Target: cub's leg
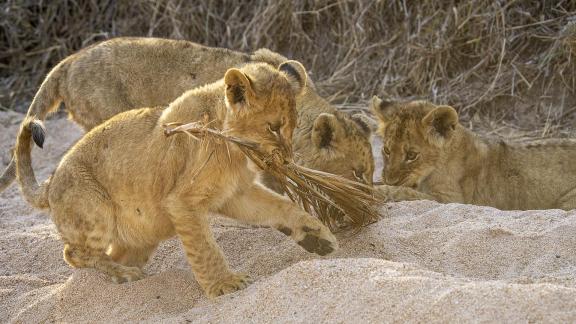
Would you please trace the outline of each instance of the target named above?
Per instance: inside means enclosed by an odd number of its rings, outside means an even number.
[[[73,185],[66,187],[58,186],[62,189],[51,202],[52,210],[52,217],[65,244],[64,249],[64,259],[71,266],[77,268],[94,268],[109,274],[113,281],[118,283],[137,280],[145,276],[138,267],[130,267],[119,264],[106,254],[106,250],[115,239],[114,235],[116,231],[113,204],[107,196],[104,189],[99,187],[97,183],[92,182],[86,183],[80,181],[81,185]]]
[[[337,249],[338,245],[336,239],[329,229],[318,220],[299,208],[296,204],[268,190],[258,183],[254,183],[251,188],[232,198],[220,211],[223,215],[253,224],[262,225],[267,225],[275,228],[293,239],[306,250],[321,255],[326,255]]]
[[[198,209],[199,204],[189,200],[187,202],[177,198],[170,197],[167,201],[167,208],[170,214],[176,232],[183,244],[190,264],[196,279],[207,295],[212,298],[242,289],[249,285],[252,281],[248,275],[244,274],[235,273],[231,271],[227,263],[221,250],[217,244],[212,234],[207,216],[206,210]]]
[[[137,267],[142,269],[148,261],[150,257],[156,249],[157,245],[137,247],[130,247],[121,244],[113,243],[110,247],[108,253],[113,260],[118,263],[130,267]]]

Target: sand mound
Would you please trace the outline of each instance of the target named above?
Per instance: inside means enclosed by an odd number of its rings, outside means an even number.
[[[290,321],[298,322],[424,321],[444,322],[448,320],[486,321],[575,321],[576,315],[576,213],[557,210],[517,212],[504,212],[492,208],[452,204],[444,205],[426,201],[390,204],[383,213],[386,217],[354,236],[340,237],[341,250],[328,257],[321,258],[307,253],[283,235],[270,229],[242,226],[217,218],[214,222],[214,232],[233,269],[251,274],[257,281],[246,290],[211,301],[205,298],[190,271],[179,242],[174,240],[163,243],[145,270],[150,276],[138,282],[117,285],[95,270],[71,270],[62,259],[62,245],[47,214],[29,209],[14,185],[0,196],[0,320],[28,322],[61,321],[166,321],[235,322],[239,320],[255,322]],[[43,178],[50,174],[63,153],[82,132],[68,120],[47,121],[48,136],[45,150],[36,150],[33,157],[38,177]],[[8,163],[7,155],[22,116],[14,113],[0,113],[0,162]]]

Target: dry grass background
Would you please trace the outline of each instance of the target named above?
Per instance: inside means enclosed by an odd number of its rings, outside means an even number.
[[[51,1],[5,0],[0,3],[0,109],[24,110],[47,72],[61,59],[82,47],[107,38],[119,36],[152,36],[185,39],[209,45],[248,51],[266,47],[303,62],[312,73],[322,95],[345,109],[363,109],[373,94],[401,98],[423,98],[455,106],[469,127],[497,135],[514,136],[576,136],[573,126],[576,118],[576,0],[509,1],[472,0],[468,1],[401,0],[379,1],[331,1],[327,0],[307,1],[270,0],[256,1],[229,0],[211,1],[164,0],[158,1],[134,0],[65,0]]]

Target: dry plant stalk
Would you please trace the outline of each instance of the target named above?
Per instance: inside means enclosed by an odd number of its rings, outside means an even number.
[[[332,229],[341,229],[347,227],[357,228],[375,222],[379,217],[377,206],[382,202],[375,193],[372,187],[332,174],[308,168],[298,165],[293,162],[283,163],[283,159],[278,156],[268,154],[263,151],[258,143],[228,135],[219,130],[209,128],[197,122],[187,124],[173,123],[165,125],[165,135],[170,136],[177,133],[185,133],[197,140],[201,138],[235,144],[241,151],[261,169],[270,173],[280,182],[284,190],[292,201],[299,204],[304,210],[317,216],[321,221]]]

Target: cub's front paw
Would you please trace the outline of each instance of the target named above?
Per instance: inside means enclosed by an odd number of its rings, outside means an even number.
[[[206,293],[209,298],[214,298],[219,296],[237,291],[245,288],[254,281],[246,274],[237,274],[233,273],[227,277],[219,280],[211,285],[206,289]]]
[[[293,236],[299,245],[309,252],[324,256],[334,251],[339,247],[336,239],[329,229],[318,220],[314,218],[310,217],[305,224],[298,228]]]

